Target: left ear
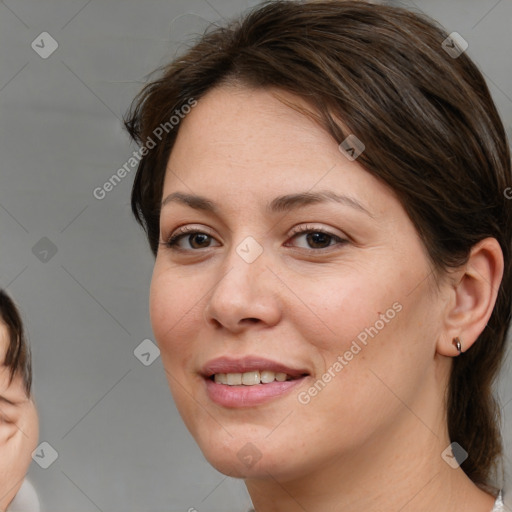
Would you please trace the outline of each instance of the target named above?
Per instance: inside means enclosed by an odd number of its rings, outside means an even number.
[[[452,284],[451,297],[447,304],[444,317],[444,328],[437,344],[437,353],[448,356],[455,356],[459,353],[453,343],[454,337],[459,337],[462,347],[462,352],[467,351],[477,339],[486,326],[493,310],[504,271],[504,262],[502,250],[496,238],[487,238],[477,243],[471,250],[469,258],[466,264],[454,273],[455,280]]]

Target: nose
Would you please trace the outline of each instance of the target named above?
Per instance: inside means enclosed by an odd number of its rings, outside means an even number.
[[[265,251],[255,260],[251,262],[241,257],[234,246],[222,268],[207,301],[204,312],[206,322],[212,325],[217,329],[223,328],[234,333],[239,333],[250,326],[260,324],[263,328],[277,324],[281,316],[281,305],[279,290],[282,286],[277,275],[267,267],[268,260],[265,256]]]

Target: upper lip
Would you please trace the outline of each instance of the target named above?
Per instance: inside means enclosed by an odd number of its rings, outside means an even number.
[[[265,370],[272,371],[276,373],[285,373],[292,377],[300,377],[310,373],[305,369],[289,367],[282,363],[258,356],[248,356],[240,358],[221,357],[210,360],[202,367],[202,374],[207,378],[218,373],[242,373],[259,370]]]

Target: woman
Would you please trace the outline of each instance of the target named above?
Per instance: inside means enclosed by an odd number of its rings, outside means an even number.
[[[208,32],[139,93],[125,122],[130,134],[141,146],[141,158],[132,193],[132,210],[146,231],[155,260],[150,296],[150,315],[173,397],[184,421],[208,461],[223,474],[244,479],[256,511],[415,511],[488,512],[502,508],[500,466],[503,451],[492,384],[503,357],[511,315],[512,279],[511,262],[512,212],[505,193],[512,185],[510,155],[505,132],[482,75],[463,50],[460,38],[450,37],[434,21],[400,8],[357,1],[277,1],[264,4],[238,22]]]
[[[25,337],[23,325],[18,309],[12,300],[4,291],[0,289],[0,458],[0,510],[9,512],[24,511],[37,512],[39,508],[38,498],[32,485],[25,477],[31,461],[31,455],[38,442],[39,426],[37,411],[31,390],[32,384],[31,353]]]

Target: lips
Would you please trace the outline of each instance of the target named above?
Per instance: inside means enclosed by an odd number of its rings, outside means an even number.
[[[256,356],[248,356],[243,358],[235,359],[224,357],[211,360],[201,369],[205,384],[205,390],[209,399],[219,405],[229,408],[239,408],[257,406],[285,396],[302,384],[304,379],[311,374],[307,369],[288,366],[279,362]],[[252,378],[258,376],[262,377],[261,382],[243,382],[248,375]],[[275,380],[268,378],[275,373]]]

